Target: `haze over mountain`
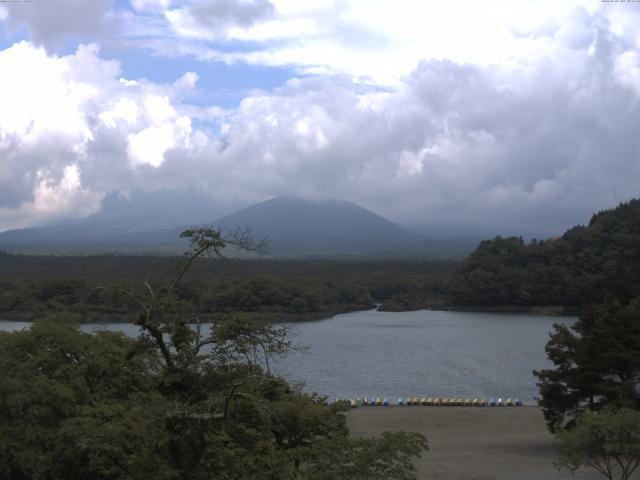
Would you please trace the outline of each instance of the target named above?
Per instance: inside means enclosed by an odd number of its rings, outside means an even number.
[[[256,237],[268,237],[270,244],[269,251],[276,254],[293,253],[316,253],[321,254],[344,253],[358,253],[378,251],[391,251],[408,247],[415,248],[424,239],[418,235],[407,231],[388,220],[351,202],[335,200],[319,201],[310,201],[286,197],[278,197],[250,206],[221,219],[215,224],[225,229],[246,225],[253,228]]]
[[[154,199],[142,196],[126,210],[126,199],[114,196],[101,212],[76,223],[7,231],[0,234],[0,248],[10,251],[45,253],[74,253],[162,251],[175,252],[184,248],[184,242],[179,239],[179,233],[190,225],[209,224],[228,230],[238,227],[251,227],[256,237],[269,239],[268,256],[342,255],[363,255],[451,257],[461,257],[473,250],[478,239],[435,239],[408,231],[394,223],[354,203],[338,200],[312,201],[286,197],[274,198],[245,208],[213,221],[204,201],[198,209],[191,210],[185,202],[166,205],[165,216],[149,214]]]
[[[31,228],[10,230],[0,233],[0,248],[12,251],[43,253],[75,253],[154,249],[170,246],[174,250],[181,244],[178,240],[180,226],[207,222],[226,213],[216,202],[203,195],[191,192],[174,192],[165,190],[161,192],[134,192],[130,194],[112,192],[104,200],[100,211],[81,220],[58,223]]]

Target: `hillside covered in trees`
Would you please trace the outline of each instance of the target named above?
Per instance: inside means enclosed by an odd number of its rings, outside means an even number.
[[[640,200],[636,199],[612,209],[594,214],[588,225],[571,228],[559,238],[540,241],[534,239],[527,245],[521,237],[498,238],[482,242],[474,253],[468,257],[452,275],[448,288],[449,301],[452,305],[485,307],[508,306],[520,307],[559,306],[570,311],[590,303],[599,303],[611,295],[624,301],[640,294]]]

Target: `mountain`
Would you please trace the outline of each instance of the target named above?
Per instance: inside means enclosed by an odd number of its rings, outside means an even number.
[[[102,224],[90,222],[78,222],[69,224],[56,225],[45,227],[10,230],[0,234],[0,249],[12,252],[48,254],[75,254],[122,251],[126,252],[141,251],[158,251],[166,249],[176,251],[180,244],[177,240],[179,235],[179,229],[170,229],[146,231],[138,231],[125,229],[107,224]]]
[[[419,246],[423,238],[362,207],[350,202],[337,200],[311,201],[294,198],[278,197],[250,206],[217,221],[215,225],[224,229],[231,229],[237,226],[247,226],[252,228],[256,236],[260,238],[267,237],[270,243],[269,252],[275,254],[353,254],[377,252],[391,253],[400,249]]]
[[[119,252],[167,251],[171,254],[184,247],[184,242],[179,240],[179,233],[183,230],[178,226],[209,222],[218,217],[227,209],[219,205],[207,196],[192,192],[163,190],[156,192],[135,192],[125,195],[120,192],[113,192],[107,195],[103,201],[99,212],[83,219],[50,225],[12,230],[0,233],[0,248],[8,251],[28,253],[72,253]]]
[[[197,201],[199,208],[191,210],[183,198],[169,203],[163,196],[154,200],[147,195],[130,200],[114,196],[108,198],[100,212],[83,220],[72,223],[0,232],[0,249],[16,252],[45,253],[139,252],[144,251],[174,253],[184,248],[185,244],[179,237],[180,232],[191,225],[210,224],[228,230],[246,227],[252,228],[256,237],[269,239],[268,256],[352,256],[356,255],[419,256],[437,258],[461,257],[472,251],[477,242],[442,238],[434,239],[408,231],[392,222],[354,203],[338,200],[312,201],[295,198],[277,197],[242,209],[213,222],[208,210],[202,208],[208,204],[201,199]]]
[[[237,209],[238,205],[228,204],[222,204],[203,194],[191,191],[179,190],[162,190],[151,192],[134,191],[124,195],[118,192],[112,192],[105,197],[99,212],[82,221],[83,224],[102,225],[121,231],[138,232],[156,231],[176,228],[178,226],[211,221]]]

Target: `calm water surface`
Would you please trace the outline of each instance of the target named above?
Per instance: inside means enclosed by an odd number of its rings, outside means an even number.
[[[324,320],[289,325],[290,332],[296,344],[308,346],[307,351],[291,353],[272,368],[293,382],[304,382],[306,392],[317,392],[330,398],[345,397],[376,396],[393,398],[412,396],[468,397],[516,397],[533,404],[537,391],[532,371],[549,366],[544,349],[554,322],[571,323],[576,319],[509,314],[425,311],[395,313],[368,311],[340,315]],[[117,330],[134,336],[139,329],[129,324],[82,325],[84,331],[104,329]],[[0,330],[23,329],[30,324],[23,322],[0,322]]]

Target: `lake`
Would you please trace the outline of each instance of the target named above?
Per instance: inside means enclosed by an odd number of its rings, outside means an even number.
[[[382,312],[371,310],[340,315],[324,320],[289,324],[290,333],[297,344],[308,346],[307,351],[293,353],[272,365],[273,369],[293,382],[305,382],[305,391],[318,393],[334,398],[371,396],[392,398],[414,396],[478,398],[503,397],[521,398],[527,404],[534,403],[537,393],[536,380],[531,371],[549,366],[544,349],[554,323],[571,324],[576,319],[526,315],[440,311]],[[83,330],[112,329],[135,335],[138,327],[128,324],[93,324],[82,326]],[[29,326],[27,322],[0,322],[0,330],[12,330]]]

